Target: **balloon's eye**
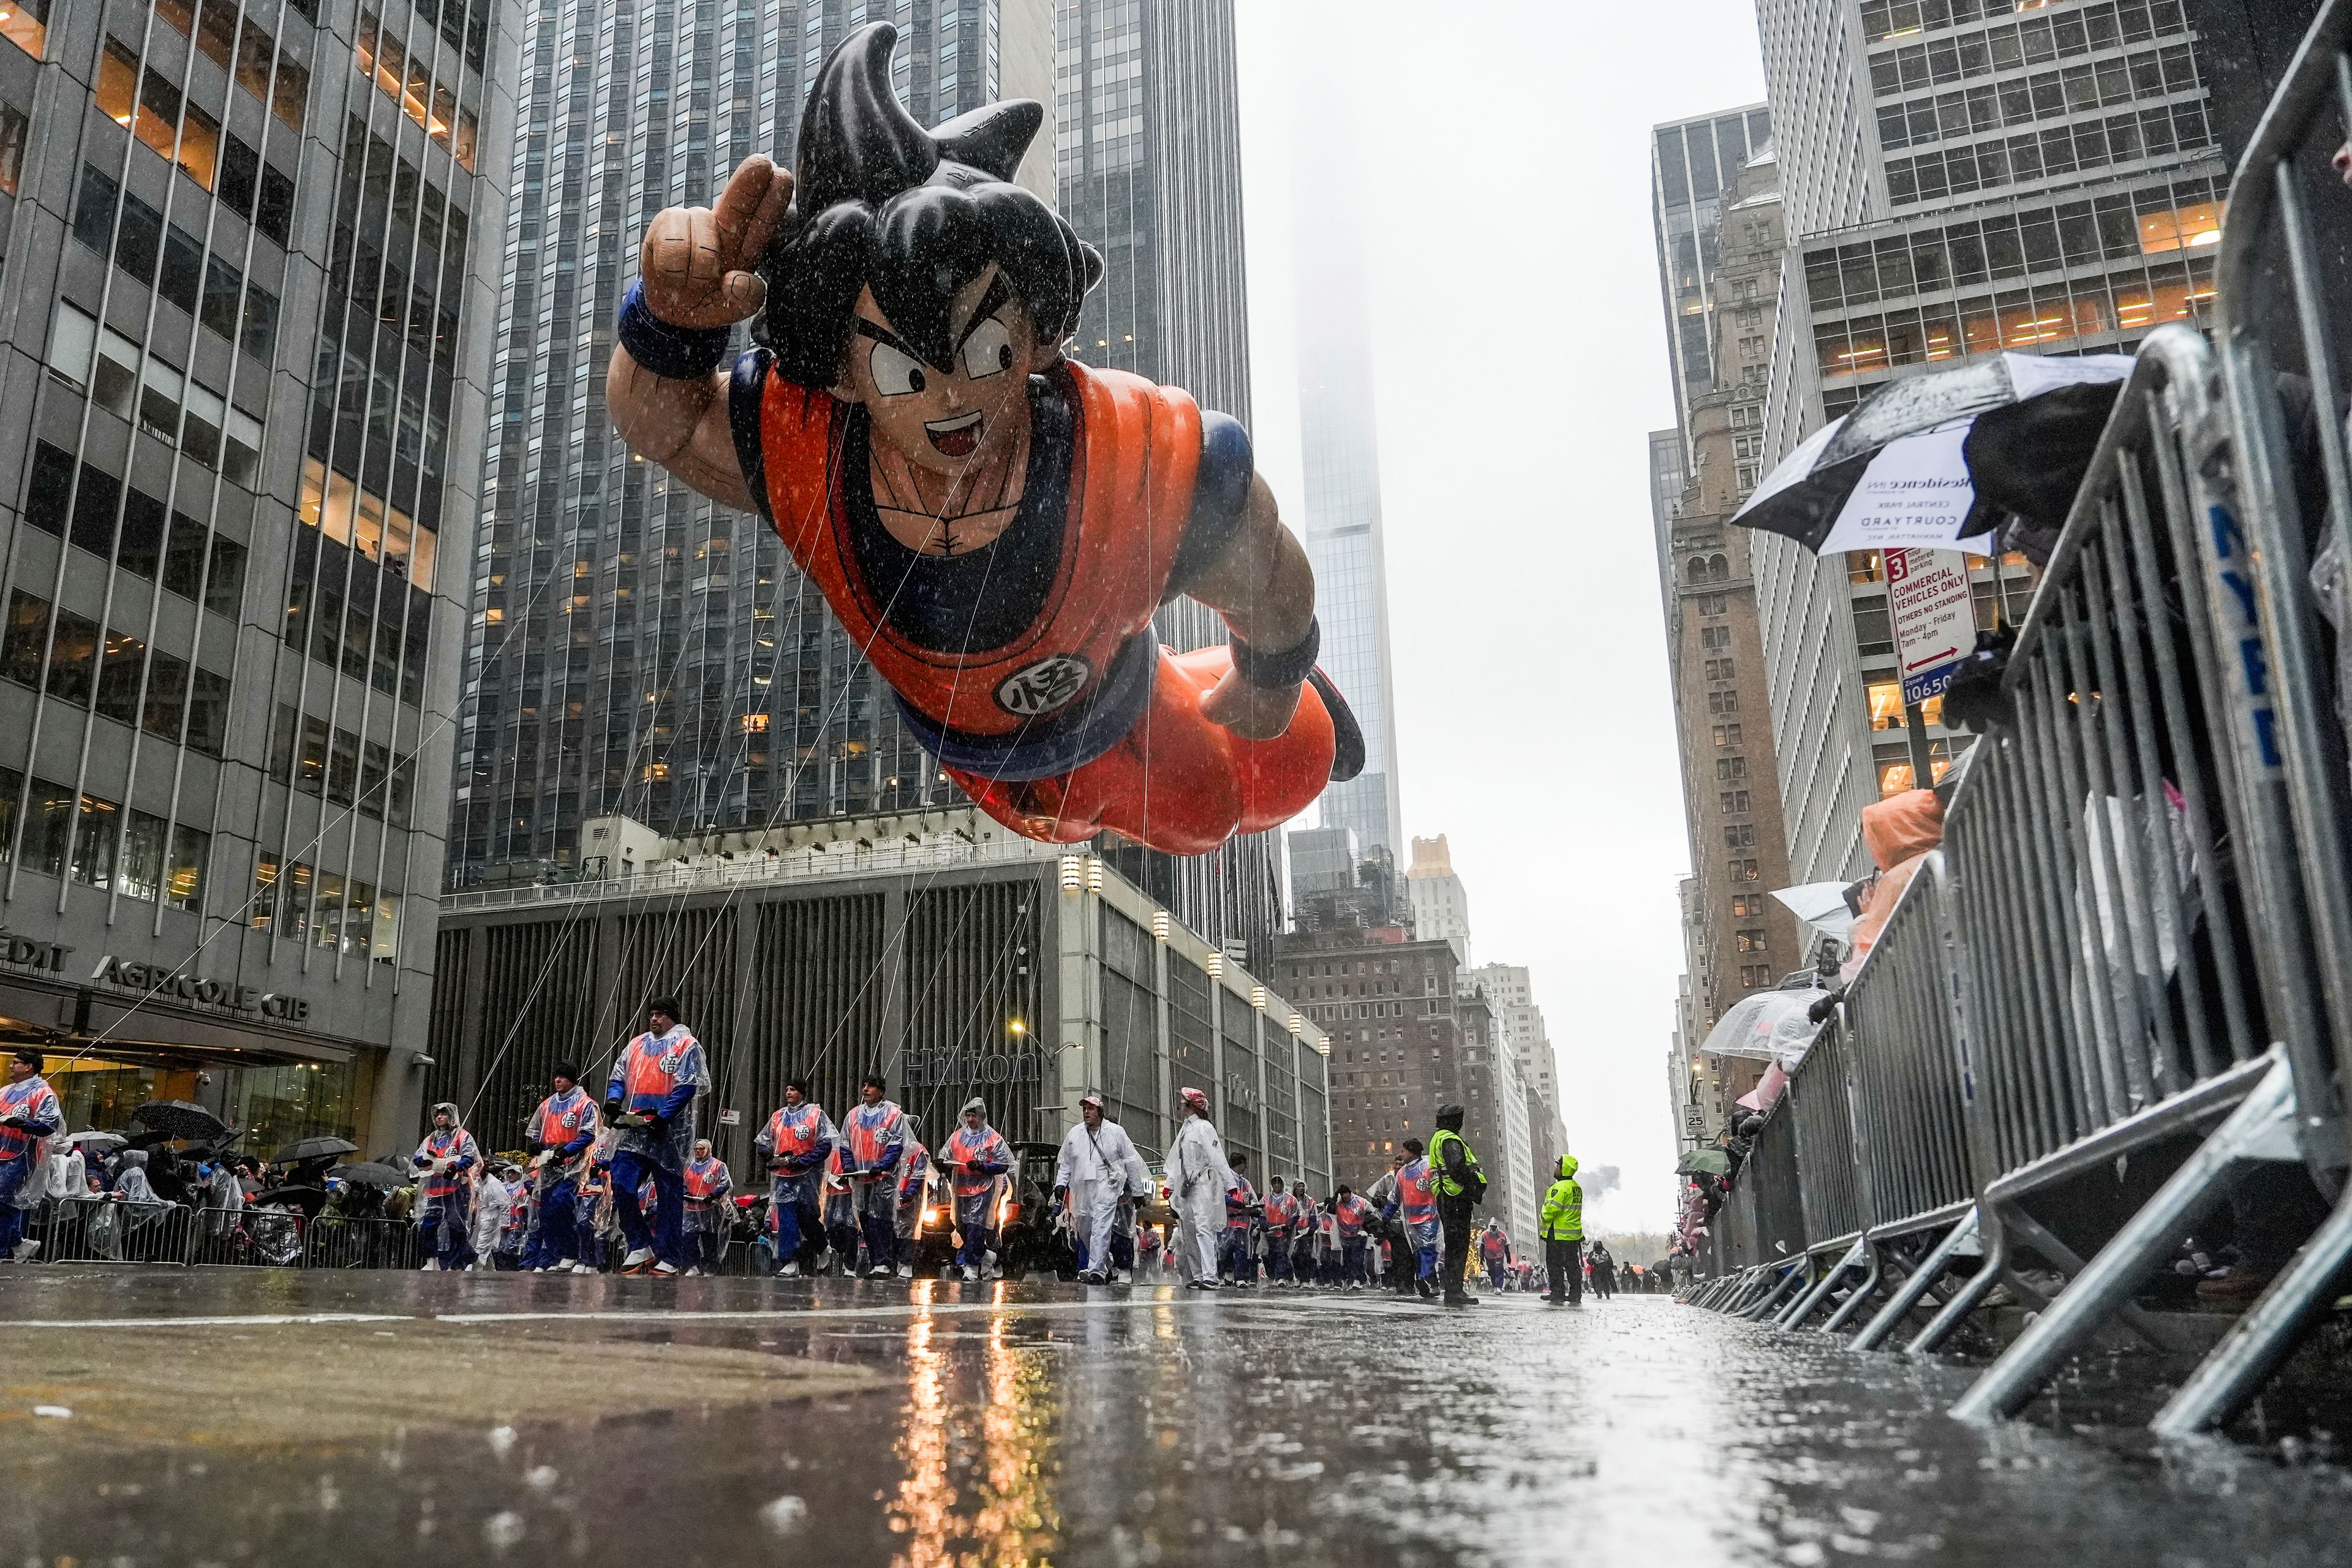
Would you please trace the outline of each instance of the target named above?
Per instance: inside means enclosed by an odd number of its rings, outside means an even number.
[[[869,371],[878,392],[886,397],[922,392],[928,384],[924,369],[915,359],[889,343],[876,342],[869,359]]]
[[[961,353],[965,374],[973,379],[982,379],[1001,374],[1013,366],[1014,356],[1009,330],[1000,318],[991,317],[978,323],[964,340]]]

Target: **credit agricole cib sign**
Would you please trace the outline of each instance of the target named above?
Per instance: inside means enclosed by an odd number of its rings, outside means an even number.
[[[208,976],[177,972],[170,966],[107,955],[100,961],[91,976],[94,983],[117,990],[134,993],[142,999],[154,998],[197,1004],[287,1023],[305,1023],[310,1007],[307,999],[288,993],[268,991]]]

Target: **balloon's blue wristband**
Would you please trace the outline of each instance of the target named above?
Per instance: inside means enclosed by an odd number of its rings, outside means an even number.
[[[619,311],[616,325],[618,342],[638,364],[656,375],[671,379],[697,379],[707,376],[725,360],[730,338],[729,328],[693,329],[677,326],[660,320],[645,302],[641,280],[631,283]]]

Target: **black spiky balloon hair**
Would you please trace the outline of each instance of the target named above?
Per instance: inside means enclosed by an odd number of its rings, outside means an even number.
[[[803,385],[828,386],[841,382],[856,299],[867,286],[899,338],[941,370],[953,363],[948,312],[954,296],[993,262],[1030,315],[1040,342],[1056,345],[1074,331],[1084,297],[1102,273],[1101,258],[1043,200],[1011,180],[1045,116],[1043,106],[1029,99],[1002,101],[927,130],[900,106],[890,83],[897,29],[878,22],[853,31],[821,65],[802,120],[793,205],[759,268],[768,297],[756,335],[774,354],[778,373]]]

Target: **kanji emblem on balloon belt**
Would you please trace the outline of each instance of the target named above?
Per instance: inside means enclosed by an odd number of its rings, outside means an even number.
[[[1001,683],[994,693],[996,703],[1008,711],[1024,717],[1042,716],[1064,707],[1082,690],[1092,674],[1088,661],[1075,654],[1056,654],[1014,672]]]

